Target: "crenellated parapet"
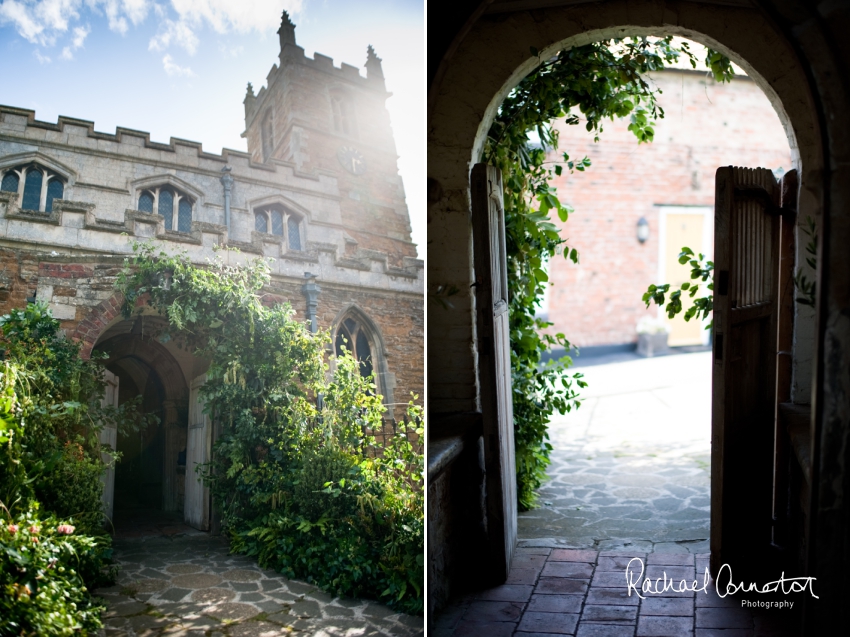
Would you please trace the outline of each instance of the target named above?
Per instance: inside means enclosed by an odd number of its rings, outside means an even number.
[[[275,275],[301,278],[306,264],[325,281],[421,294],[423,289],[423,263],[408,256],[366,249],[351,237],[350,229],[345,226],[341,207],[346,199],[334,171],[321,169],[305,172],[292,163],[274,158],[261,165],[247,153],[225,149],[221,154],[205,153],[200,143],[174,138],[167,144],[152,142],[148,133],[119,127],[113,135],[96,131],[92,122],[60,116],[56,123],[39,121],[31,110],[0,106],[0,182],[6,173],[15,172],[16,184],[5,183],[0,195],[0,241],[7,245],[21,242],[49,250],[110,254],[130,254],[133,241],[156,239],[186,252],[199,263],[213,257],[219,248],[238,248],[246,259],[262,255],[273,258]],[[62,184],[62,193],[46,205],[42,195],[40,206],[24,205],[26,185],[23,167],[43,171]],[[257,228],[261,212],[266,226]]]

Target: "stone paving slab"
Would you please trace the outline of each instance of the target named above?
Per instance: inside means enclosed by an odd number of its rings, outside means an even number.
[[[226,637],[272,637],[280,635],[307,635],[319,637],[413,637],[424,635],[424,618],[401,614],[374,601],[334,597],[307,583],[290,580],[274,572],[261,568],[248,557],[229,554],[226,539],[199,532],[182,532],[176,536],[120,537],[114,541],[114,560],[121,567],[115,586],[96,590],[95,594],[103,599],[107,607],[103,637]]]
[[[519,514],[518,535],[523,539],[549,539],[567,546],[601,549],[605,543],[633,540],[691,544],[694,551],[706,550],[710,518],[710,430],[711,352],[700,352],[581,368],[580,361],[575,370],[583,373],[590,386],[582,392],[582,407],[564,416],[555,415],[548,428],[553,449],[546,480],[539,492],[540,508]]]

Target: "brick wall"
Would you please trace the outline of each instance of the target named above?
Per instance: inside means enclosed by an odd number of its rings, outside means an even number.
[[[594,163],[585,173],[567,173],[555,181],[560,200],[575,207],[575,212],[562,227],[562,235],[581,253],[579,266],[558,256],[550,266],[549,320],[577,346],[630,343],[636,341],[635,325],[646,314],[656,315],[656,309],[646,310],[640,297],[650,283],[658,283],[659,237],[659,208],[666,205],[714,207],[714,173],[717,167],[727,165],[791,169],[789,144],[777,115],[757,85],[744,77],[721,86],[697,72],[668,71],[654,75],[652,80],[664,91],[659,100],[667,115],[656,127],[655,141],[641,146],[627,129],[628,121],[606,122],[600,141],[595,144],[582,125],[569,127],[561,123],[559,154],[551,157],[554,161],[566,150],[575,161],[587,155]],[[637,222],[643,216],[649,221],[650,237],[643,245],[637,241]]]
[[[48,303],[67,335],[84,342],[84,354],[89,353],[100,335],[120,311],[121,298],[115,293],[115,283],[124,263],[121,257],[91,257],[53,256],[21,248],[0,248],[0,315],[6,315],[11,309],[25,307],[28,297],[34,296]],[[424,333],[423,300],[421,296],[346,286],[319,281],[322,291],[319,297],[317,319],[319,328],[332,327],[343,311],[354,305],[370,318],[379,331],[384,343],[387,366],[395,381],[395,402],[406,404],[412,391],[419,396],[417,403],[422,405],[424,381]],[[306,320],[306,300],[301,290],[302,281],[274,279],[267,291],[281,301],[287,301],[294,307],[298,320]],[[397,418],[403,415],[404,409],[401,405],[394,411]]]

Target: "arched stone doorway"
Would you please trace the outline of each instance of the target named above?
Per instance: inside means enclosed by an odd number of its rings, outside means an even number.
[[[190,437],[190,411],[196,414],[197,410],[190,410],[190,396],[197,396],[199,383],[191,381],[201,376],[207,364],[160,335],[168,323],[156,316],[143,315],[113,323],[97,340],[94,350],[109,356],[104,362],[106,369],[117,377],[118,387],[117,405],[141,395],[140,413],[155,416],[153,423],[117,436],[116,448],[122,455],[114,470],[114,516],[120,523],[121,517],[156,511],[177,513],[174,518],[182,517],[194,527],[209,530],[209,502],[202,507],[205,514],[199,518],[189,514],[187,500],[196,503],[210,497],[193,470],[196,463],[207,460],[210,441],[203,439],[202,454],[188,448],[197,444],[197,436]],[[211,432],[207,426],[203,432],[210,438]]]
[[[840,519],[846,521],[848,430],[846,423],[847,395],[843,389],[850,356],[850,332],[846,319],[847,241],[850,236],[839,201],[845,200],[848,180],[840,179],[848,146],[847,119],[836,116],[847,108],[846,38],[842,34],[847,5],[822,3],[632,2],[616,0],[592,3],[564,0],[553,2],[470,2],[447,13],[455,31],[436,47],[429,90],[429,280],[433,286],[451,286],[463,291],[449,313],[429,303],[429,330],[446,336],[429,347],[429,410],[432,423],[440,412],[459,434],[474,430],[474,418],[458,418],[457,413],[475,412],[480,403],[479,380],[482,376],[475,322],[476,311],[469,199],[469,170],[480,158],[486,133],[503,98],[536,63],[529,49],[538,48],[544,58],[560,48],[623,35],[681,35],[722,51],[747,70],[772,101],[786,127],[800,179],[799,219],[811,215],[820,223],[818,322],[811,321],[808,342],[798,323],[794,355],[796,389],[810,389],[811,418],[806,418],[807,459],[811,460],[810,491],[805,494],[812,506],[805,552],[806,572],[823,580],[819,620],[823,627],[837,625],[846,555]]]

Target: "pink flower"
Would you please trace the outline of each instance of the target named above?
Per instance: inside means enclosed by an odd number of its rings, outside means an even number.
[[[57,533],[69,535],[73,533],[75,529],[75,527],[71,525],[66,524],[62,524],[57,527]]]
[[[31,539],[33,543],[38,543],[39,541],[37,537],[32,537]]]
[[[10,533],[15,534],[19,529],[18,525],[14,524],[11,524],[7,527]]]
[[[29,528],[30,533],[35,534],[36,534],[39,532],[39,528],[36,526],[34,525],[30,527]]]

